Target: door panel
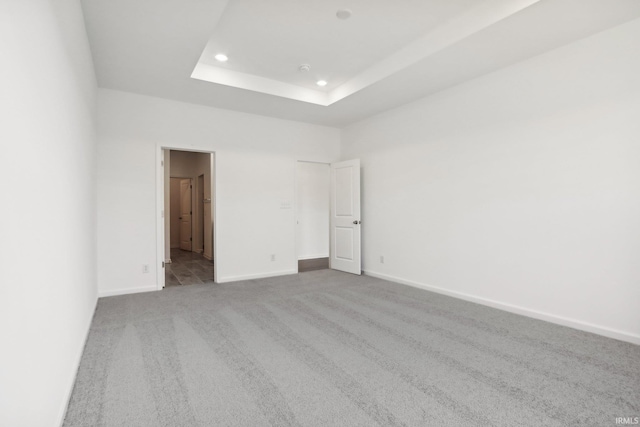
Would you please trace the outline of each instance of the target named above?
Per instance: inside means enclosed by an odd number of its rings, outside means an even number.
[[[335,236],[334,240],[335,244],[335,257],[342,260],[353,261],[354,256],[353,251],[354,246],[352,242],[354,237],[353,228],[337,227],[335,229]]]
[[[361,275],[361,261],[360,198],[360,161],[358,159],[331,164],[331,243],[330,268],[359,275]]]
[[[354,167],[342,167],[335,169],[335,184],[340,190],[335,193],[335,216],[353,216],[353,181]]]
[[[180,182],[180,248],[184,250],[191,251],[192,249],[192,228],[191,195],[191,179],[182,179]]]

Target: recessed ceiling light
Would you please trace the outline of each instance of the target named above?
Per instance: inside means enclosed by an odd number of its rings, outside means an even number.
[[[321,87],[323,87],[327,85],[327,81],[323,80],[318,80],[316,84]]]
[[[220,53],[220,54],[215,55],[215,59],[220,62],[225,62],[229,59],[228,58],[225,54]]]
[[[341,9],[336,12],[337,19],[338,18],[344,20],[349,19],[352,15],[352,11],[349,9]]]

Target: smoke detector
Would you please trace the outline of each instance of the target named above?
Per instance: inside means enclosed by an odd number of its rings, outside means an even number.
[[[309,72],[311,68],[312,67],[308,64],[302,64],[298,67],[298,71],[301,72]]]

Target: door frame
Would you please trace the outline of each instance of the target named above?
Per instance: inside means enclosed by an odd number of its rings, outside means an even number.
[[[217,177],[216,156],[215,152],[209,148],[201,147],[171,145],[171,146],[159,144],[156,147],[156,208],[155,212],[156,228],[156,290],[163,290],[165,283],[165,268],[163,267],[165,260],[165,237],[164,204],[165,200],[164,187],[164,150],[172,150],[211,154],[211,198],[214,206],[211,212],[211,219],[213,223],[213,246],[214,268],[214,282],[218,283],[218,264],[219,260],[217,242],[217,193],[216,189]]]

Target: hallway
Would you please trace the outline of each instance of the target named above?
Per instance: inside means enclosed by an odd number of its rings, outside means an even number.
[[[214,273],[213,261],[205,259],[201,254],[175,248],[171,250],[171,263],[166,264],[165,271],[165,287],[198,284],[210,284],[214,283],[213,279]]]

